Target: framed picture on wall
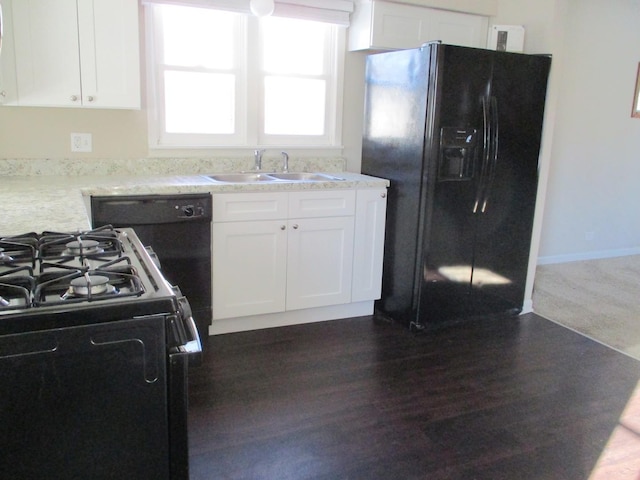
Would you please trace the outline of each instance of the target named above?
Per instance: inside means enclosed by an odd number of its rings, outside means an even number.
[[[638,65],[638,69],[636,78],[635,91],[633,103],[632,113],[632,117],[636,118],[640,118],[640,62]]]

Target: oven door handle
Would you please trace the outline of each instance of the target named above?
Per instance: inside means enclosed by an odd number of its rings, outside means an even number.
[[[190,334],[191,340],[184,344],[178,347],[180,352],[189,354],[193,354],[199,357],[202,352],[202,346],[201,341],[199,336],[194,318],[191,316],[189,316],[184,319]]]

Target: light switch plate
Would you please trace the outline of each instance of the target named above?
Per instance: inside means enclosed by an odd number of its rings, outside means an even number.
[[[71,133],[71,152],[92,152],[92,134],[88,133]]]

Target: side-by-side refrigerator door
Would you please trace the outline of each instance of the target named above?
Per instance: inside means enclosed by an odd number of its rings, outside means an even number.
[[[425,160],[428,170],[426,194],[427,209],[423,248],[422,279],[420,295],[420,321],[426,323],[442,322],[469,314],[475,237],[476,238],[474,207],[480,191],[486,137],[484,128],[486,111],[483,107],[483,100],[490,88],[491,70],[491,51],[442,45],[438,49],[436,91],[430,92],[431,114],[428,118],[425,148]]]
[[[388,179],[390,183],[386,215],[386,231],[383,269],[382,298],[376,303],[376,309],[401,321],[410,321],[416,315],[416,273],[419,266],[421,210],[420,197],[422,189],[423,165],[423,148],[429,69],[430,48],[422,48],[371,55],[367,58],[362,158],[362,173]]]
[[[491,134],[491,152],[485,187],[480,200],[473,277],[473,286],[476,312],[518,312],[522,309],[527,272],[537,188],[539,154],[547,80],[551,61],[549,57],[518,55],[494,51],[493,72],[489,101]]]

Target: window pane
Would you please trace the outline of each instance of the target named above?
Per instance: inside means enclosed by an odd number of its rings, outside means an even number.
[[[330,27],[322,23],[275,17],[269,17],[261,20],[262,34],[262,43],[264,55],[263,61],[264,69],[268,73],[290,74],[294,73],[308,75],[319,75],[324,73],[324,59],[325,37],[327,31]]]
[[[162,12],[164,51],[164,64],[179,66],[196,66],[220,69],[231,69],[234,65],[233,48],[228,47],[233,44],[237,14],[206,9],[169,6],[162,6]]]
[[[234,102],[235,94],[235,76],[230,74],[201,73],[166,71],[164,76],[165,84],[165,105],[166,131],[170,133],[227,134],[235,133],[235,106]]]
[[[265,133],[279,135],[324,135],[325,108],[325,95],[326,82],[322,80],[312,80],[269,76],[265,80]]]

